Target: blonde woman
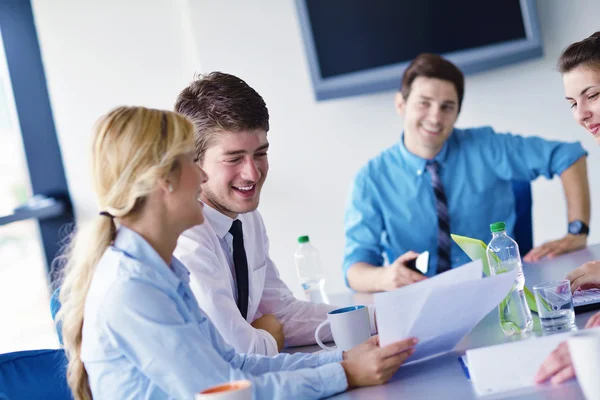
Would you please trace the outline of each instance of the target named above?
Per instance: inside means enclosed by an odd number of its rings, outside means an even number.
[[[561,54],[558,64],[558,69],[562,74],[565,93],[565,97],[569,104],[576,122],[593,135],[597,143],[600,144],[600,31],[583,40],[572,44]],[[555,384],[563,382],[575,376],[567,344],[563,341],[544,362],[537,373],[536,380],[539,384],[548,380]],[[570,272],[567,276],[571,283],[572,290],[600,287],[600,261],[591,261]],[[600,311],[590,318],[586,324],[586,328],[600,326]]]
[[[254,398],[310,398],[325,397],[352,387],[378,384],[387,381],[411,353],[416,340],[409,339],[380,349],[376,337],[347,352],[328,352],[312,355],[282,354],[274,358],[236,354],[232,347],[225,343],[212,323],[198,306],[189,286],[189,271],[172,256],[179,234],[203,221],[202,203],[198,201],[201,183],[206,182],[208,176],[194,163],[193,125],[184,117],[171,112],[121,106],[99,120],[93,140],[92,157],[93,183],[101,211],[91,224],[77,233],[65,257],[67,261],[61,295],[62,308],[60,314],[65,349],[69,359],[67,377],[75,399],[175,398],[190,399],[198,392],[209,386],[240,378],[252,380]]]

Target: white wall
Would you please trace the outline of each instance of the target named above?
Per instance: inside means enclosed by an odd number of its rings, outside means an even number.
[[[292,259],[298,235],[309,234],[321,253],[331,291],[343,290],[341,266],[343,244],[343,209],[348,187],[355,172],[371,157],[398,140],[403,123],[393,109],[393,91],[318,103],[314,101],[293,0],[263,0],[259,3],[240,0],[181,0],[175,4],[166,0],[111,2],[33,0],[34,8],[57,126],[71,190],[80,216],[90,215],[95,209],[83,166],[87,163],[85,146],[91,122],[108,108],[124,103],[170,108],[177,93],[190,79],[201,62],[203,72],[218,70],[240,75],[265,98],[271,115],[270,150],[271,171],[264,189],[260,208],[270,234],[271,254],[285,281],[300,295]],[[565,140],[580,140],[590,153],[588,164],[593,198],[600,194],[597,170],[600,164],[600,153],[589,134],[574,124],[563,96],[560,76],[554,69],[557,56],[564,47],[587,36],[597,29],[600,2],[593,0],[573,2],[545,0],[537,1],[546,55],[541,59],[468,77],[465,100],[458,126],[492,125],[499,130]],[[566,211],[559,180],[539,180],[534,185],[534,234],[537,243],[560,237],[566,232]],[[591,242],[600,242],[600,225],[592,224]],[[595,216],[600,212],[599,204],[592,209]]]
[[[50,95],[51,103],[69,185],[78,217],[87,218],[97,211],[89,179],[88,158],[91,127],[102,114],[119,105],[142,105],[159,108],[172,109],[177,94],[192,78],[197,65],[197,56],[188,18],[184,18],[182,13],[184,2],[177,0],[105,0],[101,2],[92,0],[33,0],[32,4]]]

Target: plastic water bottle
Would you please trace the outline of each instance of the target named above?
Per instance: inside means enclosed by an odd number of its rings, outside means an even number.
[[[310,244],[309,236],[300,236],[298,239],[299,246],[294,255],[295,263],[298,276],[305,293],[305,300],[316,303],[328,303],[328,299],[324,290],[325,278],[321,264],[318,250]]]
[[[493,236],[487,247],[486,252],[491,274],[495,275],[518,269],[518,273],[515,282],[506,298],[500,303],[499,308],[500,325],[503,331],[506,335],[520,334],[531,331],[533,327],[532,317],[524,295],[525,278],[524,278],[518,244],[511,238],[506,233],[504,222],[497,222],[490,225],[490,229]]]

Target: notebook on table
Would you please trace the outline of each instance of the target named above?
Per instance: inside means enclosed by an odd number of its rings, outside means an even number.
[[[464,252],[468,255],[471,260],[481,259],[483,264],[483,270],[486,275],[490,274],[486,253],[486,244],[481,240],[453,234],[450,236]],[[591,289],[587,290],[579,290],[573,293],[573,302],[575,313],[581,313],[597,309],[600,309],[600,289]],[[531,311],[537,312],[537,307],[533,293],[526,287],[524,289],[526,300]]]
[[[513,396],[497,396],[504,393],[516,391],[524,394],[535,389],[536,385],[534,377],[545,359],[560,343],[567,339],[574,332],[568,332],[548,336],[538,337],[480,348],[466,350],[466,363],[473,387],[478,396],[484,396],[495,395],[494,398],[504,398]]]

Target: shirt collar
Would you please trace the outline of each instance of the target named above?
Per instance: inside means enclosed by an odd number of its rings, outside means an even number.
[[[112,246],[123,252],[133,259],[144,265],[145,269],[138,272],[141,274],[149,273],[150,274],[156,274],[162,278],[165,282],[177,288],[180,282],[189,282],[189,272],[174,256],[168,266],[156,251],[141,235],[125,226],[121,225],[118,230]]]
[[[223,239],[230,229],[234,220],[211,207],[204,203],[204,213],[205,217],[209,222],[216,234],[220,239]]]
[[[399,149],[401,156],[405,161],[410,169],[414,171],[417,175],[421,175],[425,171],[425,167],[428,162],[432,161],[436,161],[443,167],[447,159],[448,154],[449,142],[454,132],[454,130],[444,144],[440,152],[435,156],[433,160],[428,160],[420,157],[410,152],[406,147],[404,143],[404,132],[402,133],[401,138],[398,144]]]

